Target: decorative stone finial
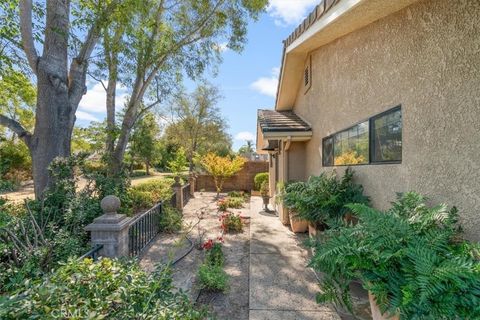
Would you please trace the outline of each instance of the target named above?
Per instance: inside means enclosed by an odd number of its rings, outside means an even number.
[[[119,198],[113,195],[108,195],[102,199],[100,204],[102,209],[105,214],[111,215],[115,215],[120,208],[121,204],[121,202]]]

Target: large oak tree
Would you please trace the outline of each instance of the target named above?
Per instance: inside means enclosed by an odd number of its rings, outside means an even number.
[[[0,124],[7,127],[20,137],[28,147],[32,157],[35,196],[40,198],[50,179],[48,168],[52,160],[57,157],[69,157],[71,152],[71,138],[76,118],[75,114],[82,96],[86,93],[86,78],[89,59],[100,38],[102,29],[109,21],[109,13],[117,4],[115,0],[80,1],[74,4],[67,0],[47,0],[36,4],[35,10],[31,0],[19,0],[19,10],[7,12],[8,21],[2,25],[7,32],[2,32],[2,37],[10,37],[7,41],[13,48],[18,47],[23,54],[37,87],[37,98],[35,112],[35,126],[33,132],[28,131],[21,123],[4,114],[0,114]],[[33,14],[40,15],[45,14],[44,21],[32,21]],[[73,28],[83,31],[77,34],[83,36],[82,41],[74,36]],[[12,63],[16,59],[4,55],[2,60]],[[16,34],[13,30],[17,25],[20,32],[20,39],[16,39]],[[76,10],[72,14],[72,6]],[[11,49],[11,53],[19,52]],[[16,8],[14,6],[4,8]]]

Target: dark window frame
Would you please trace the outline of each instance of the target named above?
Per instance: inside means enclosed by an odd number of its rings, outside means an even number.
[[[373,165],[396,164],[401,164],[402,160],[392,160],[380,161],[382,160],[373,161],[373,157],[374,149],[373,144],[374,138],[374,121],[379,118],[398,111],[402,110],[402,105],[398,105],[385,111],[363,120],[323,138],[322,141],[322,167],[339,167],[358,166]],[[369,138],[368,145],[368,152],[369,158],[367,163],[355,164],[335,165],[335,158],[334,137],[338,134],[348,130],[368,120],[368,134]],[[327,164],[325,160],[324,153],[324,144],[327,139],[332,139],[332,153],[333,155],[331,164]],[[403,116],[402,119],[402,142],[403,140]],[[402,158],[403,160],[403,145],[402,147]]]

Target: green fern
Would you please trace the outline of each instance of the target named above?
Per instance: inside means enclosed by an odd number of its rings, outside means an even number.
[[[326,239],[317,245],[315,254],[310,264],[313,268],[325,274],[323,283],[327,285],[328,289],[319,301],[347,305],[352,301],[344,289],[355,278],[362,280],[364,287],[374,294],[382,312],[393,314],[398,313],[405,319],[480,319],[480,278],[479,245],[462,241],[457,224],[458,217],[456,208],[449,209],[444,205],[430,207],[425,204],[426,199],[418,194],[410,192],[401,195],[388,212],[381,212],[361,204],[352,204],[345,206],[359,217],[358,225],[328,231]]]

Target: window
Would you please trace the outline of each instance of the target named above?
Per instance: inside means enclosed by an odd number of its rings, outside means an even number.
[[[396,108],[376,117],[372,118],[371,123],[372,134],[371,138],[372,144],[372,152],[371,154],[373,162],[384,162],[401,161],[402,157],[402,123],[401,108]]]
[[[353,126],[323,139],[322,148],[323,166],[327,166],[358,165],[376,163],[396,163],[401,162],[402,150],[402,129],[401,106],[395,108]]]

